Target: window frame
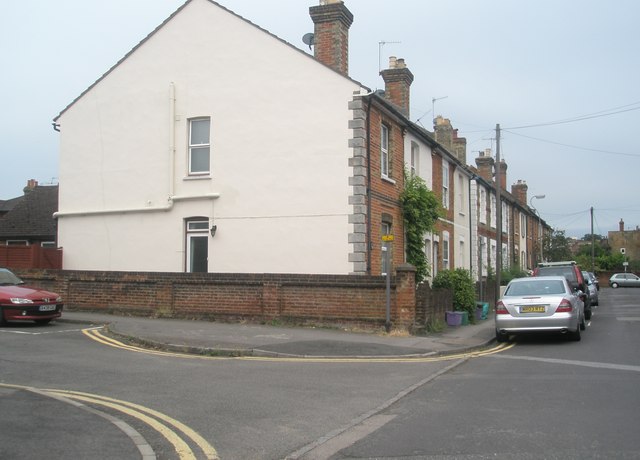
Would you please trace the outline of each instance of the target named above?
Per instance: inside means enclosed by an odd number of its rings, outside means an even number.
[[[449,174],[449,163],[443,158],[442,167],[442,199],[443,209],[450,209],[450,198],[449,193],[450,189]]]
[[[194,217],[192,218],[185,219],[185,272],[189,273],[208,272],[208,255],[209,223],[209,219],[205,217]],[[195,248],[193,245],[196,239],[202,239],[206,237],[206,260],[207,270],[194,270],[194,261],[193,252]]]
[[[211,117],[196,117],[188,119],[188,176],[199,176],[210,175],[211,171]],[[208,121],[207,125],[208,129],[207,133],[208,143],[193,143],[193,123],[202,121]],[[208,150],[207,166],[206,170],[194,170],[194,158],[195,150],[201,150],[205,148]]]
[[[391,178],[390,161],[390,155],[389,151],[390,141],[389,137],[390,135],[390,128],[385,124],[381,122],[380,135],[380,162],[381,176],[384,178]]]

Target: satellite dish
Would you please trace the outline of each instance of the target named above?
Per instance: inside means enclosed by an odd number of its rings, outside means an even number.
[[[302,38],[303,43],[304,43],[309,46],[309,49],[311,49],[314,44],[314,34],[312,33],[306,33]]]

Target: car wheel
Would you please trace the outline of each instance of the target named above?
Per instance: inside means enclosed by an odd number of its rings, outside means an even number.
[[[618,288],[618,283],[614,282],[611,284],[612,289],[613,288]]]
[[[48,319],[39,319],[35,320],[35,323],[39,325],[44,325],[48,324],[51,320],[51,318],[46,318]]]
[[[572,332],[569,333],[569,336],[570,340],[575,341],[580,341],[581,339],[581,329],[579,325],[576,330]]]

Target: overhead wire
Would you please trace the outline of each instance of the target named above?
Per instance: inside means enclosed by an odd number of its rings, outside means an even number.
[[[502,128],[506,130],[515,129],[523,129],[537,127],[558,125],[559,124],[564,124],[596,118],[604,117],[631,111],[640,110],[640,101],[596,112],[590,114],[582,115],[570,118],[547,122],[544,122],[526,125]]]

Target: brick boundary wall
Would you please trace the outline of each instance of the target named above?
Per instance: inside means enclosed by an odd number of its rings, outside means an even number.
[[[151,317],[180,318],[225,321],[251,320],[258,321],[278,321],[295,323],[338,326],[379,327],[384,325],[386,317],[386,278],[379,276],[347,275],[253,274],[134,272],[55,270],[38,269],[15,269],[15,273],[28,283],[63,295],[66,309],[73,311],[89,311]],[[423,319],[417,317],[415,275],[415,268],[409,265],[397,266],[396,275],[391,278],[390,315],[393,327],[410,330]]]

